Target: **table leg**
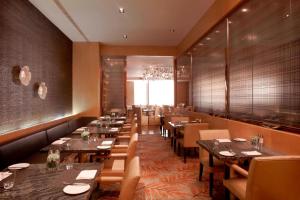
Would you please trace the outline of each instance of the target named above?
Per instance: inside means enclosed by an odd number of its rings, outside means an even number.
[[[225,163],[224,172],[224,179],[229,179],[230,177],[230,167],[226,164]],[[226,200],[230,200],[230,194],[229,190],[225,187],[225,198]]]
[[[173,141],[174,142],[173,147],[174,152],[176,152],[176,138],[177,130],[178,129],[174,128]]]
[[[214,176],[213,172],[210,172],[209,177],[209,195],[212,196],[213,196],[213,186]],[[213,155],[211,154],[209,154],[209,167],[212,168],[213,168]]]

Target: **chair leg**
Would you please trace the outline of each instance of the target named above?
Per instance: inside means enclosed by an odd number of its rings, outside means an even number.
[[[204,166],[200,161],[199,175],[199,181],[203,180],[202,179],[203,172]]]
[[[186,163],[187,149],[184,147],[183,146],[184,152],[184,163]]]
[[[211,173],[209,175],[209,195],[212,196],[213,192],[213,187],[214,175],[215,174]]]

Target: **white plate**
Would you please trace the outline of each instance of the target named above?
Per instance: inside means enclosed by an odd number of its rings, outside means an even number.
[[[14,164],[9,166],[8,169],[12,170],[13,169],[21,169],[29,167],[31,165],[28,163],[17,163],[19,164]]]
[[[232,140],[240,142],[243,142],[248,141],[246,139],[242,138],[235,138]]]
[[[60,140],[67,141],[71,139],[70,137],[62,137],[64,138],[60,138]]]
[[[72,185],[68,185],[63,188],[63,191],[64,193],[72,195],[81,194],[89,190],[90,189],[90,185],[88,184],[83,184],[85,183],[76,184],[76,183]]]
[[[110,146],[97,146],[97,149],[110,149],[112,147]]]
[[[231,153],[228,151],[220,151],[219,154],[225,156],[229,156],[230,157],[235,155],[235,153]]]

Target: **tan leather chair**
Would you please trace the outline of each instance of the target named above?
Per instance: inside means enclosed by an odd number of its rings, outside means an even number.
[[[185,125],[183,131],[182,130],[183,138],[181,138],[177,139],[178,146],[178,150],[180,150],[182,146],[183,147],[184,157],[184,163],[186,163],[187,150],[190,150],[188,149],[199,147],[199,145],[195,142],[199,140],[199,130],[207,130],[208,128],[208,123],[189,123]]]
[[[199,148],[199,157],[200,161],[199,176],[199,181],[201,181],[204,168],[205,166],[209,171],[209,183],[210,181],[209,188],[209,192],[211,196],[212,194],[214,177],[213,175],[214,171],[219,170],[223,170],[224,166],[224,163],[214,158],[213,161],[213,167],[210,167],[209,164],[209,153],[204,149],[200,147]],[[213,130],[199,130],[199,139],[201,140],[205,140],[224,139],[222,138],[230,139],[230,134],[228,130],[226,129],[221,129],[219,130],[215,129]]]
[[[271,157],[257,157],[252,160],[250,164],[249,173],[236,165],[231,166],[234,170],[242,174],[246,178],[234,178],[228,179],[223,181],[225,187],[229,189],[233,195],[237,197],[241,200],[299,200],[300,176],[300,156],[273,156]]]
[[[103,182],[112,182],[116,181],[115,178],[110,177],[123,176],[125,170],[132,159],[135,156],[136,152],[137,145],[138,139],[138,135],[137,133],[132,136],[129,145],[127,149],[120,148],[111,151],[116,153],[111,153],[111,157],[109,160],[105,160],[103,169],[101,170],[101,174],[99,178],[98,177],[98,181]]]
[[[136,188],[140,179],[140,164],[139,157],[134,157],[129,164],[129,165],[126,170],[123,181],[122,180],[120,194],[119,196],[119,200],[130,200],[134,199]]]

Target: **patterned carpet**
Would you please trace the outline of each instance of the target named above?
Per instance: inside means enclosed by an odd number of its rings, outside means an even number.
[[[208,192],[208,174],[204,172],[203,180],[200,182],[198,181],[199,161],[196,157],[187,159],[187,163],[183,163],[183,159],[175,154],[171,148],[169,139],[164,139],[159,133],[159,129],[155,126],[148,129],[150,130],[144,129],[142,135],[139,135],[138,151],[137,153],[141,161],[141,178],[137,188],[135,200],[189,200],[202,199],[200,200],[215,199],[219,200],[223,198],[222,174],[215,174],[214,193],[213,198],[209,197]],[[116,195],[111,191],[104,192],[105,196],[99,199],[115,199]]]

